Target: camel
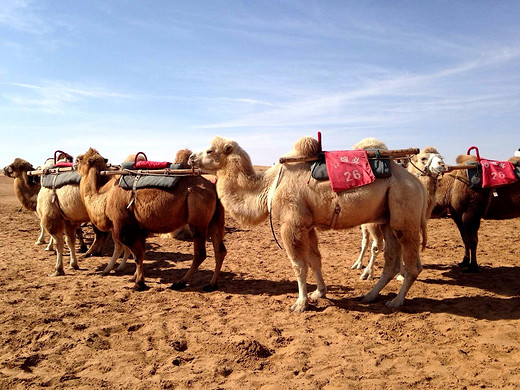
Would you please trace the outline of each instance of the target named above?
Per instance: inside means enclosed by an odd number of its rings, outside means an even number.
[[[148,288],[145,283],[143,262],[144,260],[146,239],[149,233],[168,233],[188,224],[193,234],[194,255],[191,267],[179,281],[171,285],[171,289],[180,289],[185,287],[188,281],[197,270],[206,257],[205,241],[207,236],[211,237],[215,255],[215,269],[211,280],[204,290],[211,291],[217,288],[217,281],[226,253],[226,249],[223,240],[225,218],[224,209],[217,196],[214,184],[200,176],[190,176],[182,178],[173,189],[144,188],[135,190],[135,195],[117,185],[115,180],[110,180],[101,176],[100,171],[106,170],[105,159],[94,149],[90,148],[86,153],[77,157],[76,164],[78,171],[82,176],[80,187],[81,194],[89,214],[96,225],[102,230],[111,231],[118,252],[127,247],[132,253],[136,262],[136,270],[134,276],[134,290],[141,291]]]
[[[465,268],[465,272],[474,273],[479,271],[476,253],[478,242],[478,232],[481,219],[496,220],[508,219],[520,217],[520,181],[499,188],[491,189],[487,188],[475,189],[470,188],[467,174],[467,170],[455,170],[440,177],[437,184],[436,199],[436,207],[432,213],[437,214],[447,211],[457,226],[464,244],[465,250],[463,260],[458,265]],[[459,155],[456,160],[457,164],[476,161],[476,157],[472,155]],[[508,160],[515,164],[520,164],[520,157],[513,157]]]
[[[74,269],[79,269],[76,253],[75,246],[76,231],[80,228],[82,223],[90,222],[88,214],[82,201],[78,184],[68,184],[56,189],[41,187],[37,197],[37,213],[40,218],[42,226],[51,236],[55,243],[56,256],[55,271],[49,276],[59,276],[65,274],[63,265],[64,245],[66,243],[69,249],[70,255],[69,268]],[[84,256],[88,256],[103,247],[108,235],[94,229],[96,235],[91,247]]]
[[[14,179],[13,185],[16,196],[23,208],[36,213],[37,197],[41,187],[39,176],[28,176],[27,171],[33,171],[34,167],[28,161],[16,157],[14,161],[3,169],[5,175]],[[35,244],[36,245],[44,244],[47,242],[45,229],[40,225],[40,234]],[[46,250],[53,250],[52,240],[47,247]]]
[[[14,189],[17,197],[23,208],[36,213],[37,207],[37,197],[41,187],[41,176],[29,176],[27,172],[35,170],[32,164],[21,158],[16,158],[12,163],[4,168],[5,175],[14,179]],[[81,227],[76,232],[78,238],[80,242],[81,252],[86,252],[85,256],[92,254],[96,254],[101,253],[103,240],[99,236],[95,246],[91,246],[88,250],[83,238]],[[46,233],[40,221],[40,234],[34,245],[46,244]],[[54,159],[51,158],[46,161],[42,168],[51,167],[54,165]],[[54,250],[53,240],[51,239],[45,250],[52,251]],[[95,235],[99,235],[101,233],[94,228]]]
[[[426,192],[427,198],[426,218],[429,219],[436,204],[437,178],[446,170],[446,166],[442,157],[435,147],[430,146],[422,149],[419,154],[412,156],[406,166],[407,170],[418,177],[423,185]],[[361,226],[362,234],[362,243],[360,255],[350,268],[357,269],[362,269],[362,261],[367,249],[369,238],[372,238],[371,252],[371,256],[367,266],[361,274],[360,279],[373,279],[373,269],[378,253],[384,249],[384,242],[383,233],[380,226],[376,224],[366,224]],[[373,143],[367,145],[365,139],[363,143],[353,145],[353,149],[365,148],[366,149],[386,149],[386,145],[382,144],[378,145]]]
[[[274,165],[264,172],[256,173],[248,153],[234,141],[216,135],[207,149],[191,155],[190,160],[191,164],[217,176],[217,192],[226,210],[243,225],[256,225],[268,218],[270,212],[279,221],[282,240],[298,283],[298,297],[289,310],[300,313],[308,308],[309,301],[325,297],[327,290],[321,271],[321,256],[318,246],[317,228],[345,229],[371,222],[382,223],[387,245],[385,253],[385,265],[382,276],[372,289],[360,299],[364,302],[373,302],[383,288],[399,272],[402,255],[405,272],[405,279],[397,296],[385,304],[392,309],[402,307],[406,294],[422,269],[419,253],[422,233],[424,248],[426,238],[425,197],[423,188],[418,179],[397,164],[391,162],[391,178],[377,179],[371,184],[337,193],[333,192],[328,181],[309,180],[311,165],[307,162],[300,162]],[[318,140],[307,136],[297,140],[293,150],[286,156],[315,157],[320,150]],[[308,296],[306,280],[309,264],[317,284],[317,289]]]

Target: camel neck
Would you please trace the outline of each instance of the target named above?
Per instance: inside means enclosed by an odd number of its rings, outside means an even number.
[[[253,168],[249,169],[239,169],[236,166],[232,169],[227,169],[217,172],[217,192],[225,208],[234,218],[239,220],[243,225],[255,225],[260,223],[268,217],[267,196],[277,171],[272,168],[265,172],[259,173],[255,172]]]

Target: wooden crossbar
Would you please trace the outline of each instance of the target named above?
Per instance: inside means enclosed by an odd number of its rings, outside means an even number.
[[[142,175],[170,176],[195,176],[207,174],[200,169],[158,169],[148,170],[140,169],[136,170],[124,169],[120,169],[118,170],[101,171],[100,174],[108,176],[109,175],[121,175],[125,174]]]
[[[475,164],[469,164],[467,165],[446,165],[446,172],[450,172],[455,170],[470,169],[476,169],[479,167]]]
[[[45,174],[50,173],[54,173],[69,172],[74,170],[74,168],[72,167],[60,167],[58,168],[44,169],[40,169],[32,171],[28,171],[27,174],[29,176],[36,176]]]
[[[421,150],[418,148],[410,148],[406,149],[382,150],[367,150],[367,154],[369,158],[373,158],[377,156],[377,151],[381,157],[398,158],[405,157],[411,155],[418,154]],[[280,157],[279,162],[281,163],[304,162],[318,161],[317,155],[312,157]]]

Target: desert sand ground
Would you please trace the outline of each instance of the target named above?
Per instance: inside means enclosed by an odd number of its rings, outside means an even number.
[[[397,389],[418,388],[445,389],[520,388],[520,251],[518,243],[520,220],[482,221],[478,258],[483,270],[478,274],[465,274],[456,265],[463,257],[463,247],[454,223],[448,219],[429,221],[429,244],[421,256],[425,268],[410,291],[402,311],[392,312],[383,304],[397,293],[401,282],[392,281],[375,304],[362,304],[356,298],[370,289],[375,281],[359,281],[360,271],[349,268],[358,255],[361,235],[358,228],[345,231],[324,231],[319,233],[325,279],[329,288],[328,297],[312,304],[308,312],[297,314],[287,311],[297,296],[297,285],[286,254],[276,246],[267,221],[257,227],[243,227],[228,216],[226,243],[228,251],[217,291],[206,293],[201,289],[210,279],[214,263],[212,248],[208,244],[209,256],[190,285],[183,291],[169,290],[169,285],[181,277],[191,263],[192,244],[159,235],[148,239],[145,274],[150,290],[135,293],[129,280],[135,268],[131,259],[125,271],[104,277],[99,274],[109,259],[112,247],[107,246],[103,257],[80,259],[80,270],[66,270],[66,277],[50,277],[56,257],[34,243],[40,229],[34,213],[20,210],[10,179],[0,175],[0,322],[0,388],[151,389]],[[376,276],[381,273],[382,257],[375,271]],[[85,229],[87,239],[92,240],[91,230]],[[311,275],[310,292],[315,286]]]

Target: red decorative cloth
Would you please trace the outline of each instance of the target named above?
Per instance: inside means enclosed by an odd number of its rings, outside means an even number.
[[[162,169],[170,167],[171,163],[169,162],[164,162],[144,161],[137,161],[135,164],[135,169]]]
[[[340,151],[324,152],[327,170],[333,191],[338,192],[369,184],[373,182],[375,178],[368,160],[368,156],[366,150],[350,150],[346,151]]]
[[[484,159],[480,158],[479,152],[477,147],[473,146],[468,149],[467,154],[470,154],[471,150],[475,149],[478,162],[481,164],[482,172],[482,188],[495,188],[500,187],[517,182],[518,178],[516,177],[514,165],[510,162],[506,161],[500,161]]]

